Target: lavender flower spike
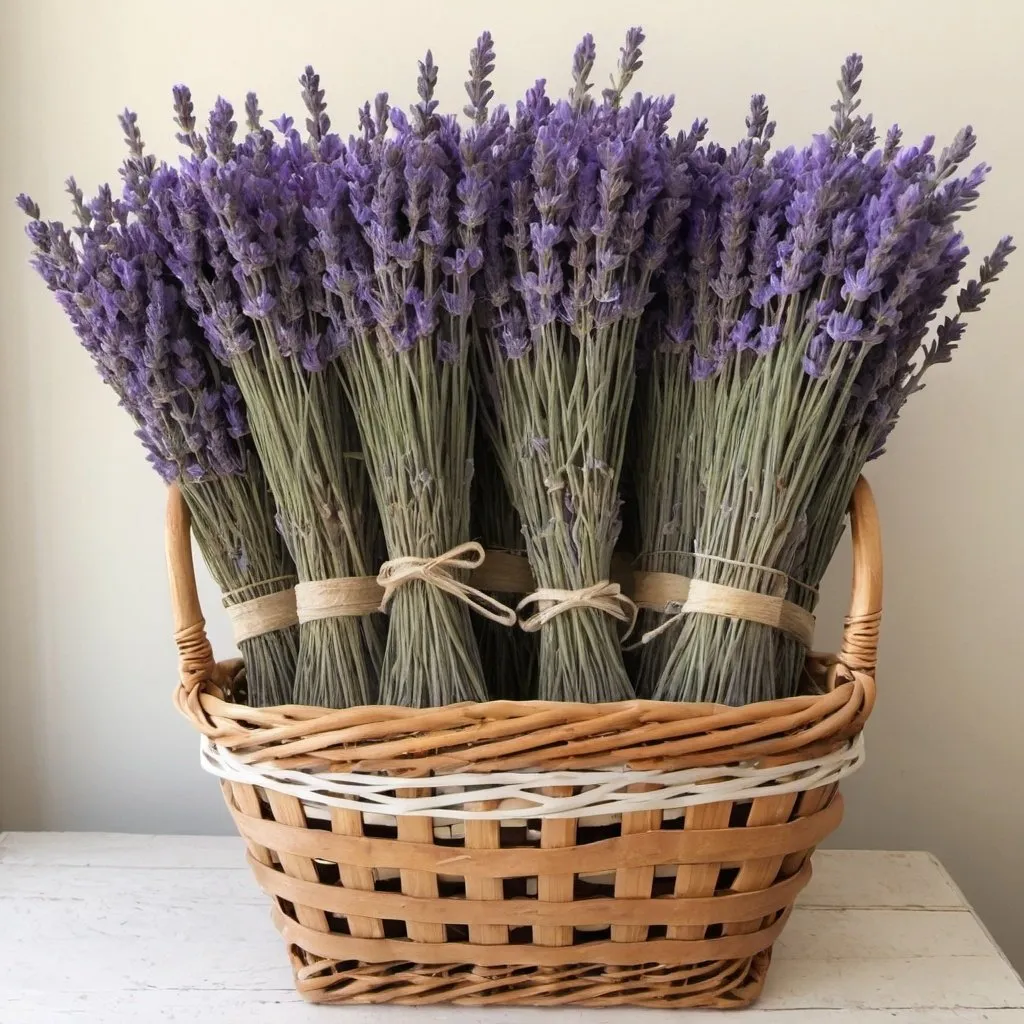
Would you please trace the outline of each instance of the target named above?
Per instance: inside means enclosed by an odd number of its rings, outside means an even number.
[[[573,86],[570,95],[570,103],[573,108],[578,111],[584,110],[594,102],[588,94],[593,85],[589,80],[596,58],[596,48],[592,34],[586,33],[573,54],[572,71]]]
[[[487,111],[488,105],[493,96],[492,82],[487,78],[495,70],[495,52],[491,32],[485,31],[480,36],[470,54],[470,77],[465,86],[469,102],[463,109],[464,114],[471,119],[476,126],[481,127],[487,120]]]
[[[618,65],[618,76],[611,76],[611,88],[604,90],[602,94],[605,103],[615,109],[619,106],[626,90],[635,74],[643,67],[641,46],[646,39],[641,27],[636,26],[628,30],[625,42],[620,51],[620,59]]]

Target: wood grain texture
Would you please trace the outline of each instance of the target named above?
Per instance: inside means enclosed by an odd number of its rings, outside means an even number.
[[[401,889],[404,894],[414,897],[438,898],[438,881],[437,874],[429,870],[402,867],[400,871]],[[434,834],[433,819],[428,817],[400,816],[397,820],[398,842],[422,845],[433,844]],[[443,943],[447,940],[444,924],[409,921],[406,925],[410,940],[428,943]],[[428,791],[411,789],[400,791],[399,795],[413,798],[424,795],[430,795]]]
[[[466,849],[496,850],[501,848],[501,831],[499,821],[475,820],[464,821]],[[470,876],[465,878],[466,896],[467,901],[504,901],[504,882],[498,878],[483,878]],[[480,924],[469,922],[469,942],[481,944],[503,944],[509,942],[509,930],[507,925],[490,923]],[[493,806],[493,801],[472,805],[472,807],[483,810]]]
[[[341,884],[347,889],[374,892],[375,884],[373,869],[368,867],[339,864],[339,873]],[[350,836],[363,836],[362,816],[359,812],[334,808],[331,812],[332,831],[338,834]],[[349,913],[347,917],[349,929],[354,936],[366,938],[384,938],[383,922],[379,918]]]
[[[537,870],[537,901],[542,902],[566,903],[573,901],[576,867],[571,866],[567,858],[565,873],[557,873],[550,870]],[[573,819],[549,819],[542,821],[540,844],[542,850],[573,848],[570,852],[575,852],[577,822]],[[555,947],[572,946],[574,934],[572,925],[538,925],[533,928],[533,943],[541,947]],[[545,791],[551,796],[572,795],[572,787],[553,787]],[[516,851],[520,854],[519,861],[523,874],[533,874],[523,854],[528,851]]]
[[[635,868],[623,867],[616,871],[614,893],[616,900],[646,900],[651,896],[654,877],[654,865]],[[658,810],[622,814],[621,832],[623,836],[660,832],[664,813]],[[612,925],[611,940],[622,942],[639,942],[647,938],[648,928],[644,925]],[[639,785],[629,788],[633,792],[645,792],[658,787]]]

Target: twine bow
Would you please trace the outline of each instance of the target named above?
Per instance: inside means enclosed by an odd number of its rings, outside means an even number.
[[[638,607],[629,597],[622,592],[619,584],[605,580],[596,584],[576,590],[566,590],[554,588],[541,588],[521,600],[515,610],[519,612],[533,604],[539,604],[542,608],[526,618],[519,616],[519,625],[526,632],[534,632],[559,615],[576,608],[588,608],[607,614],[620,621],[628,624],[623,640],[632,633],[636,623]]]
[[[473,541],[460,544],[435,557],[403,556],[383,562],[376,580],[384,591],[379,610],[385,611],[399,588],[415,580],[420,580],[464,602],[472,610],[490,620],[508,626],[514,626],[517,620],[516,612],[489,595],[452,575],[454,571],[469,571],[479,568],[485,560],[485,551],[479,543]]]

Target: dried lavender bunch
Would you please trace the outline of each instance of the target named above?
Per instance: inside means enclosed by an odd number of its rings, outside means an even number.
[[[931,153],[932,140],[903,150],[896,132],[877,150],[871,118],[857,115],[861,62],[855,55],[844,64],[833,128],[802,151],[788,150],[766,160],[767,112],[756,98],[747,139],[728,154],[710,145],[690,159],[705,187],[695,189],[685,223],[684,274],[676,276],[656,343],[665,357],[689,362],[689,382],[682,384],[663,416],[692,417],[697,433],[663,457],[684,462],[683,484],[671,494],[659,493],[654,463],[647,472],[648,537],[654,551],[670,531],[664,512],[679,505],[685,525],[676,536],[684,552],[692,529],[691,576],[745,590],[780,595],[811,609],[858,474],[923,372],[963,324],[940,328],[940,341],[915,368],[915,355],[936,312],[959,275],[966,252],[955,221],[973,203],[987,167],[954,176],[974,145],[969,130],[937,159]],[[764,625],[697,612],[686,615],[678,631],[656,638],[667,646],[655,698],[740,704],[794,694],[800,686],[804,653],[800,642]],[[1004,242],[986,266],[986,285],[1001,270],[1011,244]],[[979,306],[984,286],[967,286],[966,309]],[[643,431],[652,437],[663,421],[650,420]]]
[[[372,111],[368,103],[361,113],[361,136],[352,139],[338,159],[319,163],[308,217],[317,230],[314,249],[324,260],[323,282],[334,342],[342,351],[345,379],[363,441],[369,471],[383,522],[389,559],[438,557],[468,540],[474,416],[469,384],[469,320],[472,308],[471,280],[484,259],[480,243],[485,197],[482,181],[458,175],[466,145],[454,119],[438,117],[433,96],[438,71],[429,53],[420,65],[419,98],[409,118],[380,95]],[[418,578],[396,589],[390,604],[390,629],[381,675],[380,702],[420,707],[487,698],[467,603]]]
[[[485,421],[477,429],[471,506],[473,535],[480,538],[485,548],[524,555],[522,525],[507,489],[497,454],[487,434]],[[536,675],[539,641],[536,635],[509,628],[482,617],[475,617],[474,626],[489,694],[496,699],[527,700],[536,697]],[[477,129],[468,152],[473,173],[485,175],[489,191],[496,186],[482,148],[506,123],[505,111],[499,107],[495,120],[489,124],[488,106],[494,95],[489,77],[495,69],[495,51],[491,33],[484,31],[470,53],[469,78],[465,85],[468,101],[463,111]],[[481,360],[482,340],[478,314],[470,319],[470,328],[475,388],[478,392],[487,388],[485,361]],[[515,602],[527,595],[494,593],[496,599]],[[484,415],[489,403],[485,400],[477,405]]]
[[[331,134],[317,75],[309,68],[300,81],[310,114],[308,146],[286,116],[274,122],[283,139],[261,124],[257,100],[251,93],[246,104],[248,134],[238,143],[231,105],[218,99],[206,138],[197,133],[190,94],[183,86],[174,91],[179,138],[191,151],[179,170],[161,169],[154,178],[152,203],[185,297],[209,335],[214,354],[233,371],[248,407],[253,437],[279,508],[279,524],[295,560],[300,582],[370,574],[377,524],[355,426],[338,373],[336,334],[328,330],[318,269],[309,265],[308,246],[313,233],[304,215],[317,162],[339,153],[341,143]],[[372,618],[345,616],[302,622],[294,694],[297,704],[343,708],[374,702],[382,648],[378,628]]]
[[[487,361],[485,395],[493,396],[487,418],[512,499],[521,518],[529,560],[539,588],[577,592],[609,581],[612,555],[621,526],[619,488],[634,381],[635,346],[639,322],[651,297],[651,281],[664,259],[682,209],[673,157],[664,137],[672,101],[637,96],[625,107],[619,102],[639,61],[640,31],[633,30],[624,49],[618,78],[599,105],[590,96],[589,73],[596,55],[590,35],[575,50],[570,101],[551,102],[540,81],[518,107],[514,124],[504,129],[492,152],[496,182],[488,210],[485,271],[480,282],[480,317]],[[538,695],[543,699],[596,702],[629,698],[633,692],[623,664],[614,605],[569,608],[544,623],[540,630]]]
[[[70,231],[59,223],[42,221],[36,204],[23,195],[18,204],[31,219],[27,232],[35,247],[34,265],[67,314],[105,382],[117,393],[121,404],[132,417],[151,464],[166,483],[177,482],[193,515],[193,527],[199,547],[229,606],[294,586],[294,567],[274,523],[274,509],[261,466],[251,446],[241,397],[231,378],[211,357],[198,324],[182,299],[180,287],[166,268],[161,241],[140,213],[135,200],[144,195],[151,166],[142,151],[134,116],[126,112],[123,119],[132,152],[125,169],[126,201],[116,200],[107,186],[87,205],[73,179],[68,183],[79,225]],[[298,645],[297,628],[288,627],[240,641],[239,647],[246,666],[248,702],[258,707],[290,702]]]

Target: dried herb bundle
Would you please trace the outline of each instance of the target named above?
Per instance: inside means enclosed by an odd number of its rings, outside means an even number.
[[[377,525],[358,438],[338,372],[336,338],[324,320],[320,275],[308,272],[308,244],[313,232],[305,220],[317,159],[327,159],[328,123],[316,77],[309,68],[301,80],[310,115],[311,145],[305,145],[288,117],[275,122],[283,140],[262,125],[255,95],[247,98],[248,135],[237,143],[231,105],[219,99],[212,113],[206,139],[197,134],[190,95],[183,86],[174,91],[180,138],[192,152],[179,171],[164,168],[155,176],[153,194],[160,228],[169,244],[186,299],[201,318],[216,355],[233,370],[248,407],[253,436],[279,508],[279,525],[294,556],[300,582],[369,574]],[[354,706],[375,701],[381,649],[377,625],[370,617],[339,616],[302,623],[294,695],[296,703],[330,707]]]
[[[695,578],[759,593],[777,594],[811,609],[857,477],[926,367],[944,360],[963,329],[959,319],[944,325],[916,368],[914,362],[929,325],[963,267],[966,250],[954,223],[973,204],[987,167],[955,177],[975,142],[967,129],[937,158],[931,154],[932,140],[904,149],[895,128],[877,150],[871,120],[856,114],[861,63],[855,56],[844,65],[832,131],[802,150],[786,150],[767,160],[771,129],[762,97],[754,97],[747,139],[728,153],[713,145],[693,152],[694,195],[685,225],[684,274],[673,268],[645,390],[656,397],[641,428],[640,447],[672,441],[646,464],[639,488],[648,558],[664,557]],[[661,667],[655,698],[740,704],[791,695],[799,688],[805,651],[796,639],[758,623],[697,612],[686,615],[678,629],[653,640],[667,649],[650,660]],[[985,285],[999,272],[1011,245],[1005,239],[986,266]],[[981,304],[984,285],[968,284],[960,304],[965,313]]]
[[[183,300],[180,288],[163,261],[164,249],[143,209],[152,165],[143,152],[134,116],[126,112],[123,122],[132,152],[125,170],[125,201],[115,199],[106,185],[89,205],[72,179],[69,185],[79,224],[71,233],[59,223],[40,221],[38,208],[28,197],[19,197],[21,208],[32,218],[27,230],[36,250],[34,265],[67,314],[100,373],[133,418],[152,465],[166,482],[177,481],[191,510],[197,543],[228,604],[236,604],[294,586],[294,567],[274,524],[274,512],[260,464],[251,447],[241,397],[231,378],[210,356],[202,332]],[[246,667],[249,704],[264,706],[290,702],[297,652],[297,629],[291,626],[239,641]]]
[[[468,541],[474,419],[469,377],[469,319],[473,303],[471,280],[483,261],[480,244],[484,198],[482,184],[459,178],[460,161],[474,144],[474,133],[464,140],[454,119],[438,117],[433,94],[438,72],[429,53],[420,65],[419,96],[410,120],[383,95],[361,112],[361,133],[334,162],[321,165],[309,216],[317,231],[315,246],[325,259],[324,291],[383,524],[389,558],[397,565],[442,556]],[[412,579],[391,594],[389,638],[381,674],[380,702],[420,707],[486,698],[486,692],[467,602],[423,579]],[[441,572],[457,580],[462,572],[450,565]]]
[[[663,139],[672,101],[638,97],[623,107],[621,97],[640,61],[641,32],[633,29],[622,52],[618,77],[599,104],[588,95],[595,48],[588,35],[574,53],[571,101],[551,102],[540,82],[518,107],[515,123],[504,130],[494,152],[496,182],[486,227],[486,261],[480,289],[488,378],[484,393],[495,397],[487,416],[512,499],[522,520],[527,552],[540,591],[587,596],[548,604],[540,634],[538,694],[543,699],[606,701],[632,696],[620,649],[620,621],[632,617],[609,583],[612,555],[621,526],[618,488],[633,390],[635,345],[640,318],[651,298],[651,279],[662,262],[682,208],[672,150]]]

